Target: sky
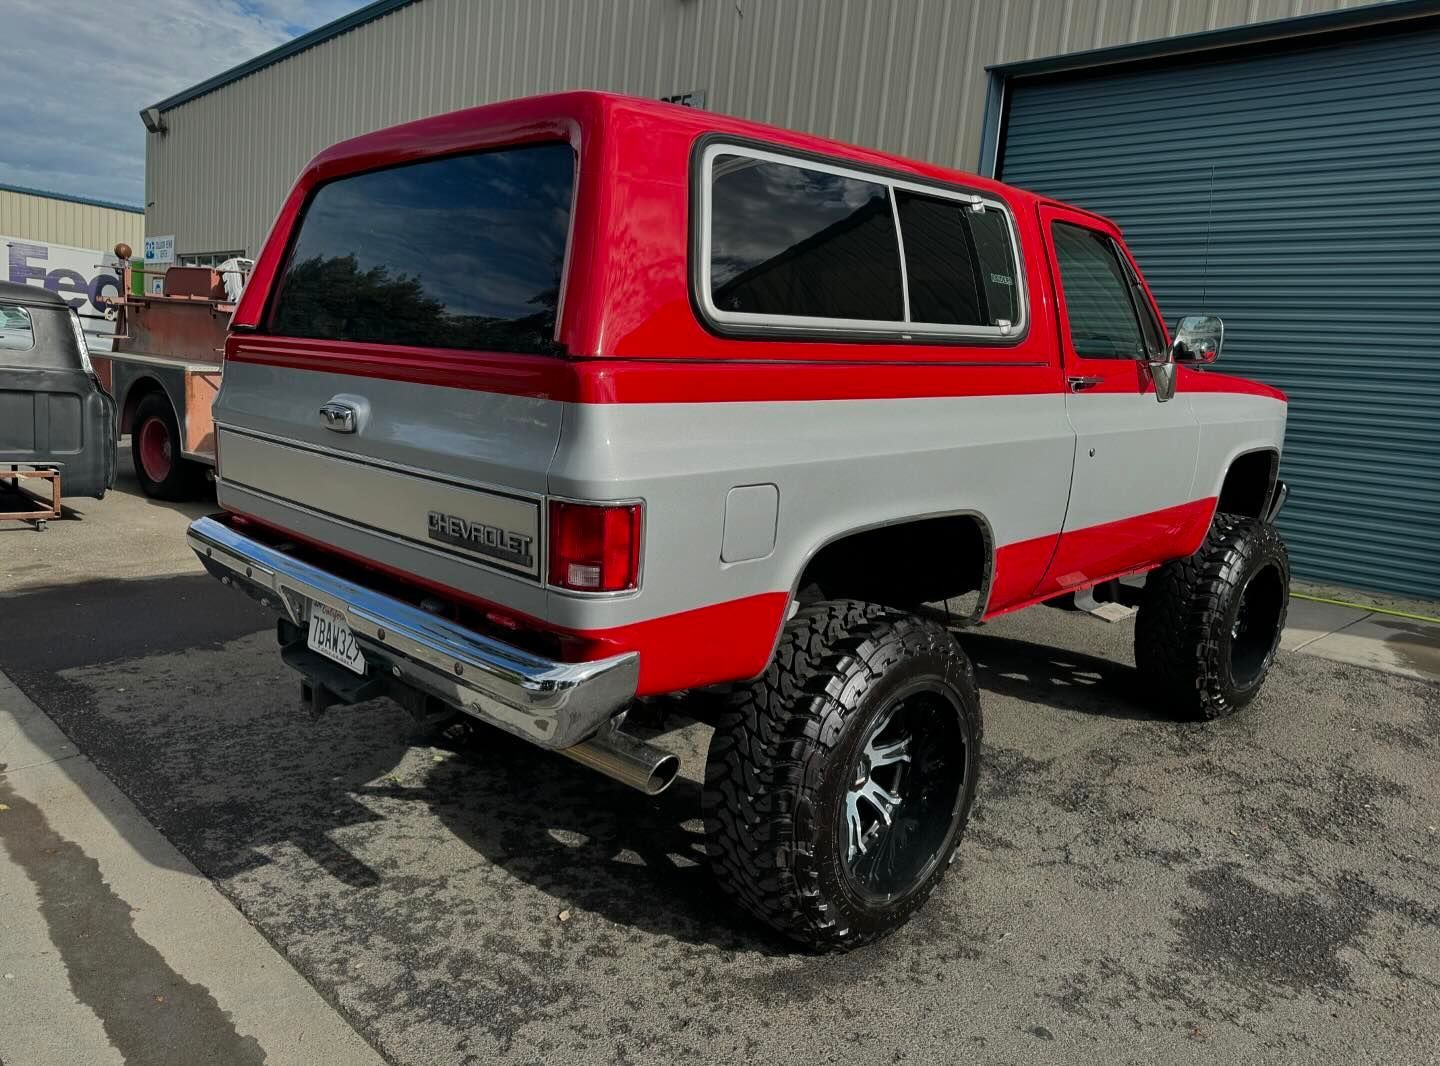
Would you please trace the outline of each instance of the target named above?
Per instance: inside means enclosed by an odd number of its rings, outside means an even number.
[[[144,206],[144,129],[139,110],[364,5],[367,0],[144,0],[132,4],[107,0],[2,0],[5,53],[0,75],[0,183]]]

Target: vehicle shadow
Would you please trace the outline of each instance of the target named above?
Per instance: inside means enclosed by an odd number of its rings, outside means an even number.
[[[682,776],[660,797],[648,797],[561,757],[486,726],[460,726],[430,739],[432,744],[452,754],[432,766],[419,786],[384,784],[363,787],[355,794],[419,801],[461,842],[512,876],[556,898],[558,908],[581,908],[622,926],[690,943],[773,956],[792,955],[802,950],[760,924],[720,894],[706,864],[698,782]]]
[[[980,688],[1053,708],[1095,716],[1131,720],[1173,721],[1173,717],[1159,710],[1135,667],[1084,653],[965,629],[956,636],[975,666]]]

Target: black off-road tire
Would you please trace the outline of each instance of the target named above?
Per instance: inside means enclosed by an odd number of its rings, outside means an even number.
[[[1172,561],[1152,572],[1146,583],[1136,621],[1134,658],[1151,696],[1179,717],[1208,720],[1229,716],[1252,700],[1261,688],[1276,653],[1288,608],[1290,571],[1287,547],[1275,527],[1254,518],[1218,513],[1201,549],[1187,558]],[[1237,619],[1244,629],[1237,635]],[[1243,601],[1246,614],[1240,618]]]
[[[202,496],[206,485],[206,467],[199,462],[185,458],[180,451],[182,437],[176,416],[167,396],[159,392],[152,392],[142,398],[136,408],[132,422],[131,443],[133,465],[142,490],[148,497],[169,501],[185,501]],[[143,453],[143,436],[147,423],[157,422],[167,435],[170,457],[166,471],[158,478],[147,471]]]
[[[830,601],[803,606],[785,627],[775,657],[763,678],[723,694],[708,758],[702,804],[710,865],[723,890],[758,919],[815,951],[847,950],[878,938],[902,925],[931,895],[955,855],[975,794],[982,724],[974,672],[968,657],[942,625],[879,606],[853,601]],[[937,820],[924,821],[934,838],[911,850],[917,864],[913,883],[885,899],[865,898],[846,873],[847,799],[856,766],[880,722],[917,693],[948,728],[952,704],[956,737],[964,748],[934,755],[946,774],[964,774],[951,810],[948,789],[939,804],[951,820],[942,835]]]

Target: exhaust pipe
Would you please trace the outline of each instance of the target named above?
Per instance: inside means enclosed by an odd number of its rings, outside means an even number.
[[[610,723],[592,738],[567,748],[558,749],[558,753],[648,795],[658,795],[671,785],[679,773],[680,761],[677,756],[626,733]]]

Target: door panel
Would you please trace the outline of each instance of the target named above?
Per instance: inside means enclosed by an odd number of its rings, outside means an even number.
[[[1056,291],[1067,386],[1067,413],[1078,439],[1070,497],[1060,542],[1040,592],[1060,592],[1144,567],[1175,554],[1172,545],[1188,521],[1199,436],[1198,423],[1187,395],[1158,402],[1144,357],[1166,343],[1152,306],[1115,230],[1092,215],[1046,206],[1040,213]]]

